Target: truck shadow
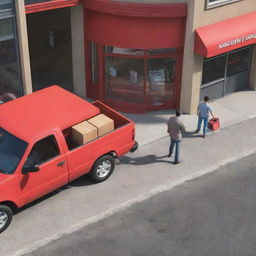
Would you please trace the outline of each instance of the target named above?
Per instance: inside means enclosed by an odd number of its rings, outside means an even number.
[[[124,156],[119,159],[119,163],[116,164],[118,165],[123,164],[140,165],[144,165],[151,164],[159,162],[168,163],[168,164],[172,161],[168,160],[161,160],[165,158],[169,159],[167,155],[161,156],[151,155],[147,155],[147,156],[132,158],[128,156]]]

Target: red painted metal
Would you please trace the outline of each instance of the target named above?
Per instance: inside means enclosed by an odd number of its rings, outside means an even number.
[[[148,4],[132,3],[122,2],[107,0],[81,0],[84,4],[85,8],[93,11],[102,13],[114,15],[134,17],[162,18],[187,17],[187,4],[183,3],[179,4]]]
[[[111,15],[87,10],[85,23],[86,25],[86,38],[103,45],[111,45],[126,48],[136,48],[149,49],[160,48],[181,47],[184,43],[184,31],[183,27],[184,23],[183,18],[146,18]]]
[[[196,29],[195,38],[195,52],[200,55],[207,58],[231,51],[235,49],[243,47],[252,44],[256,44],[256,29],[255,24],[256,16],[256,12],[252,12],[244,15],[213,24]]]
[[[62,8],[67,7],[75,6],[79,4],[80,2],[80,0],[55,0],[51,1],[39,3],[27,5],[25,7],[26,14],[38,12],[49,10]]]

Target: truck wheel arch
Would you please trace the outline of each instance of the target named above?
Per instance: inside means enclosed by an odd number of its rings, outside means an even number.
[[[2,201],[1,203],[0,201],[0,205],[4,205],[9,207],[9,209],[10,207],[12,211],[14,211],[19,208],[18,207],[13,201]]]

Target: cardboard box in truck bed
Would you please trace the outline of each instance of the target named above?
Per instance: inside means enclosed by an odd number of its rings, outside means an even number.
[[[83,122],[76,125],[72,126],[72,135],[75,142],[80,145],[84,144],[96,139],[98,136],[97,128],[91,124],[86,121]]]
[[[88,122],[97,128],[98,132],[98,137],[100,137],[114,130],[114,121],[110,118],[103,114],[100,114],[88,120]]]

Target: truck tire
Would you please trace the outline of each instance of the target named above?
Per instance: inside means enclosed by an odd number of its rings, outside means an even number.
[[[93,181],[97,183],[104,181],[110,177],[110,176],[114,170],[115,166],[115,160],[113,156],[109,155],[105,155],[96,160],[96,161],[93,166],[90,173],[90,176]]]
[[[10,207],[9,207],[5,205],[0,205],[0,233],[1,233],[8,227],[11,222],[13,214],[13,213]]]

